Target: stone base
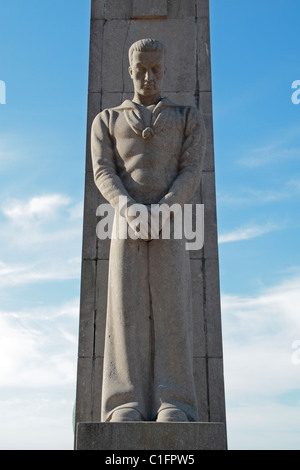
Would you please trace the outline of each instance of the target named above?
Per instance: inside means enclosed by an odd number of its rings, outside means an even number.
[[[226,444],[225,427],[223,423],[202,423],[198,422],[190,423],[123,422],[124,423],[108,423],[96,422],[94,423],[78,423],[77,428],[76,450],[104,450],[108,451],[123,450],[226,450]]]

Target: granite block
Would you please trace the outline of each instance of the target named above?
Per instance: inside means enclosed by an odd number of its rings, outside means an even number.
[[[192,259],[191,262],[192,284],[193,298],[193,353],[194,357],[206,355],[206,340],[204,326],[204,316],[203,281],[203,260]]]
[[[220,299],[219,276],[219,267],[217,259],[205,259],[204,264],[205,268],[204,269],[205,309],[207,344],[207,353],[209,357],[222,357],[222,345]]]
[[[223,422],[226,427],[226,419],[225,396],[224,386],[223,371],[223,362],[221,357],[217,358],[208,358],[208,379],[209,401],[210,420]]]
[[[89,78],[89,84],[88,88],[90,92],[100,92],[102,84],[101,82],[102,76],[101,77],[102,59],[102,47],[103,27],[104,23],[103,20],[96,19],[91,21],[90,38],[90,55]]]
[[[217,226],[216,202],[215,185],[215,172],[203,172],[202,177],[202,202],[204,205],[204,257],[209,258],[218,259],[218,249]]]
[[[83,241],[82,258],[86,259],[95,260],[97,252],[96,227],[97,222],[96,211],[99,201],[99,192],[96,187],[94,183],[93,173],[87,172],[85,176],[85,186],[84,205],[85,209],[84,212],[83,235]]]
[[[211,71],[210,60],[211,62],[210,53],[210,40],[209,21],[208,17],[199,19],[198,40],[198,46],[197,50],[198,56],[198,63],[199,85],[199,91],[211,91]]]
[[[212,143],[208,143],[206,148],[206,152],[203,167],[203,171],[214,172],[215,170],[214,151],[214,146]]]
[[[195,13],[195,0],[168,0],[168,18],[184,18],[193,17],[194,19]]]
[[[76,409],[75,422],[89,421],[93,420],[92,419],[93,406],[92,399],[93,377],[93,359],[90,357],[78,357],[77,376],[77,384],[76,405]]]
[[[79,344],[78,353],[79,357],[90,357],[93,355],[94,341],[94,327],[95,305],[95,297],[94,293],[95,289],[96,271],[96,262],[91,260],[82,260],[82,271],[81,276],[82,282],[81,287],[80,310],[79,335]]]
[[[177,450],[226,450],[225,429],[223,423],[157,423],[153,422],[109,423],[78,423],[76,450]]]
[[[133,0],[133,18],[151,18],[151,19],[167,17],[168,10],[167,5],[167,0]]]
[[[101,108],[101,93],[95,92],[89,92],[88,95],[88,100],[87,125],[86,148],[86,155],[85,172],[92,172],[91,148],[91,126],[94,119],[96,115],[100,112]]]
[[[199,422],[209,422],[209,406],[207,389],[208,385],[207,380],[207,359],[204,357],[194,357],[194,378],[197,397],[198,412]]]
[[[105,2],[105,18],[106,20],[117,19],[128,19],[132,18],[133,10],[133,0],[110,0]]]
[[[197,17],[200,18],[202,17],[209,18],[209,0],[196,0],[197,8]]]
[[[95,357],[93,361],[93,378],[92,401],[93,405],[92,410],[92,421],[101,422],[101,409],[102,387],[103,364],[103,357]]]
[[[129,63],[128,58],[128,49],[133,42],[143,37],[152,37],[164,43],[167,47],[166,64],[167,72],[164,82],[167,84],[168,90],[180,92],[194,92],[196,85],[196,76],[195,72],[196,54],[191,55],[190,51],[194,49],[196,38],[196,28],[194,18],[187,18],[185,19],[177,19],[157,21],[147,20],[118,20],[108,21],[104,27],[104,35],[103,46],[108,49],[114,51],[114,54],[105,54],[103,58],[102,76],[103,90],[107,92],[133,92],[133,88],[132,81],[128,72]],[[187,38],[182,42],[182,37]],[[176,66],[176,74],[173,68]],[[181,34],[177,34],[180,29]]]
[[[95,330],[95,355],[103,357],[104,353],[105,328],[106,322],[106,311],[107,299],[108,277],[108,267],[109,263],[108,260],[97,260],[96,287],[96,307]]]
[[[91,0],[91,19],[103,19],[104,17],[104,13],[105,5],[103,1],[101,0]]]

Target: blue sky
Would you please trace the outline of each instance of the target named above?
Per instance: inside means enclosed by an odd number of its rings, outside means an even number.
[[[6,104],[0,104],[0,437],[0,449],[73,449],[72,413],[75,391],[85,153],[90,0],[2,0],[0,22],[0,79],[6,84]],[[298,0],[211,0],[211,36],[215,150],[225,376],[229,449],[300,449],[300,342],[300,253],[299,249],[300,157],[300,105],[292,104],[292,83],[300,78],[299,45],[299,23],[300,5]]]

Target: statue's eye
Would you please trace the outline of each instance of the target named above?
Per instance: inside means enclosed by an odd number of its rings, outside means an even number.
[[[155,66],[156,67],[153,67],[152,71],[154,72],[152,73],[159,74],[161,71],[161,67],[159,66]]]

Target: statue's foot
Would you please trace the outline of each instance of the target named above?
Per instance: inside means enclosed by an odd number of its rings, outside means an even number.
[[[177,408],[166,408],[158,412],[158,416],[157,417],[156,422],[189,422],[189,420],[185,412]]]
[[[141,415],[138,410],[131,408],[120,408],[113,412],[110,422],[122,422],[139,421],[143,421],[143,419]]]

